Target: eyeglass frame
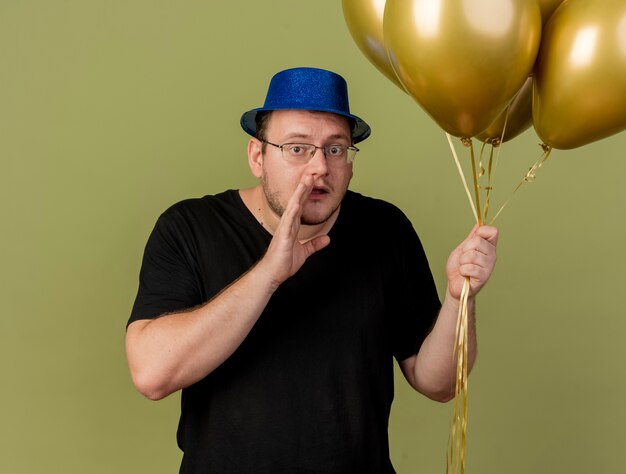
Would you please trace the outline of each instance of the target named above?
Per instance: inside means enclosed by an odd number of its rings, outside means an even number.
[[[361,150],[353,145],[348,146],[339,144],[334,144],[322,146],[317,146],[313,144],[293,142],[287,143],[280,145],[267,141],[268,140],[259,139],[260,142],[271,145],[281,150],[281,155],[284,156],[283,147],[290,145],[300,145],[310,147],[314,147],[306,163],[308,163],[315,155],[318,149],[322,150],[325,158],[328,163],[327,149],[333,147],[341,147],[346,149],[345,164],[352,164],[356,158],[356,154]],[[348,151],[349,150],[353,152],[351,160]]]

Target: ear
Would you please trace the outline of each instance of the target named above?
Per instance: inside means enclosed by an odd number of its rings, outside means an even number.
[[[248,155],[248,162],[250,169],[252,173],[256,178],[261,179],[263,172],[263,164],[262,143],[256,138],[249,139],[247,151]]]

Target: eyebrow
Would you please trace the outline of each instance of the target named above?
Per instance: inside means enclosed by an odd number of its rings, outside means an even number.
[[[305,133],[301,133],[295,132],[286,135],[285,140],[298,139],[303,139],[307,140],[311,139],[311,136]],[[342,139],[346,139],[344,140],[350,141],[350,138],[344,134],[334,134],[327,137],[327,140]]]

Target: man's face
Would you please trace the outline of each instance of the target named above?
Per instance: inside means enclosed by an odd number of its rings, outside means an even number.
[[[315,225],[325,223],[338,208],[345,194],[352,176],[352,164],[344,163],[335,164],[327,162],[323,150],[317,149],[315,154],[308,163],[295,164],[283,158],[281,150],[269,144],[262,158],[262,170],[261,177],[266,201],[273,212],[278,216],[282,216],[288,201],[303,176],[309,175],[313,177],[314,187],[304,207],[301,222],[306,225]],[[351,135],[348,120],[341,116],[331,113],[294,110],[282,110],[272,112],[266,135],[267,141],[280,145],[291,143],[313,144],[320,147],[330,145],[351,145]]]

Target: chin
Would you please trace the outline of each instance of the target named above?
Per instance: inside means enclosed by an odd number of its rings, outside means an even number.
[[[330,216],[327,217],[323,219],[311,219],[303,217],[302,216],[301,221],[300,220],[301,225],[310,226],[314,226],[319,225],[324,223],[328,220]]]
[[[328,221],[338,209],[338,206],[325,212],[320,210],[319,212],[306,212],[302,214],[301,220],[301,224],[304,225],[313,226],[322,224]]]

